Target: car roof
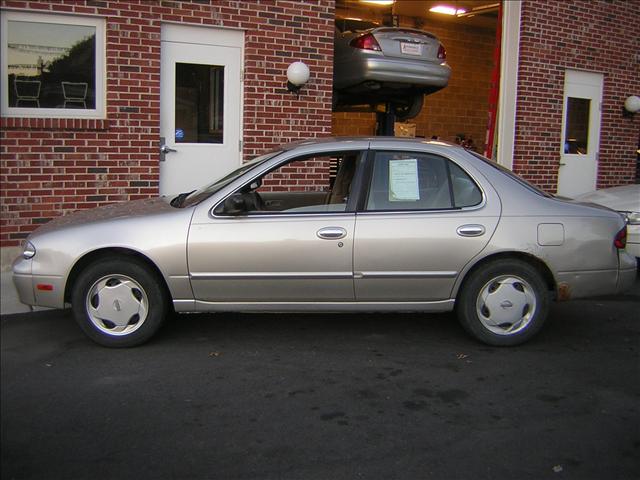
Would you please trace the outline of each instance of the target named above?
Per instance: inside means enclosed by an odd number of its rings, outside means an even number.
[[[284,144],[279,149],[286,151],[295,149],[301,147],[308,147],[333,144],[337,146],[344,146],[345,143],[358,143],[367,142],[373,148],[380,145],[399,144],[408,146],[413,145],[433,145],[449,147],[460,149],[464,148],[456,144],[445,141],[420,138],[403,137],[381,136],[372,137],[368,136],[346,136],[344,137],[321,137],[296,141]]]

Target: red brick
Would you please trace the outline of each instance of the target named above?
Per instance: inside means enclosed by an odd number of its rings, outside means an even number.
[[[160,92],[160,34],[162,22],[176,20],[188,24],[211,24],[221,27],[246,29],[245,72],[247,79],[264,78],[263,82],[247,81],[245,91],[250,92],[255,83],[259,96],[246,95],[244,101],[245,159],[258,154],[278,143],[296,139],[300,130],[327,136],[331,131],[330,103],[314,101],[314,97],[331,97],[331,82],[309,88],[309,95],[287,111],[276,107],[278,119],[271,119],[259,106],[266,94],[282,101],[290,101],[290,94],[284,89],[286,68],[290,59],[275,56],[274,51],[281,48],[283,38],[298,38],[294,26],[280,25],[277,30],[265,22],[262,16],[267,11],[288,20],[297,15],[319,39],[307,54],[309,67],[319,75],[322,69],[331,77],[332,53],[322,40],[330,42],[333,34],[333,0],[294,2],[276,0],[265,3],[222,0],[206,4],[175,2],[175,9],[160,2],[109,0],[104,7],[89,7],[83,2],[57,0],[34,2],[0,0],[0,6],[8,8],[62,11],[72,14],[99,14],[106,18],[107,120],[8,118],[0,118],[0,137],[3,186],[0,201],[2,209],[1,246],[17,245],[18,236],[38,226],[13,215],[18,210],[17,197],[29,208],[30,218],[48,218],[82,208],[87,208],[106,203],[148,197],[158,194],[159,168],[157,158],[157,140],[159,136]],[[278,133],[259,142],[251,141],[248,131]],[[139,178],[150,183],[148,187],[128,188],[129,180]],[[140,113],[120,113],[120,106],[138,106]],[[97,193],[108,196],[106,202],[92,202],[87,199]],[[264,55],[257,53],[265,47],[254,40],[264,36],[269,46]],[[87,168],[106,168],[105,173],[88,173]],[[282,71],[278,77],[266,72],[267,68]],[[310,53],[327,57],[323,61],[313,60]],[[5,179],[11,173],[12,185],[6,185]],[[296,130],[290,128],[294,119]],[[48,199],[45,207],[42,196]]]

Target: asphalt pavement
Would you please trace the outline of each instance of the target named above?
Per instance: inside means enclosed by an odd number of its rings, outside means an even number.
[[[3,479],[490,479],[640,479],[640,282],[630,295],[553,305],[546,327],[531,343],[515,348],[490,348],[469,338],[451,315],[381,314],[372,315],[267,314],[176,315],[151,343],[134,349],[112,350],[97,346],[83,336],[68,311],[57,310],[1,316],[0,321],[1,345],[1,473]]]

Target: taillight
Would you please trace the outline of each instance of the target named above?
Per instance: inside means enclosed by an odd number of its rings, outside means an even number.
[[[627,227],[625,226],[618,232],[614,238],[614,244],[617,249],[623,249],[626,247],[627,237]]]
[[[445,60],[446,58],[446,50],[445,48],[441,43],[438,50],[437,57],[438,59]]]
[[[372,50],[377,51],[381,51],[381,48],[374,36],[370,33],[369,33],[353,39],[350,43],[351,46],[360,49]]]

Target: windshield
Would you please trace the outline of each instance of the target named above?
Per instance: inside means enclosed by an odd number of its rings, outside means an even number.
[[[208,198],[252,168],[272,158],[282,151],[274,151],[268,153],[242,165],[242,166],[223,177],[210,184],[204,186],[184,196],[184,198],[174,206],[182,208],[195,205]],[[178,199],[180,195],[174,198],[174,200]]]
[[[554,196],[542,190],[514,173],[510,170],[503,166],[475,152],[470,150],[466,150],[466,151],[502,173],[523,186],[529,190],[539,195],[546,197],[552,197]]]

